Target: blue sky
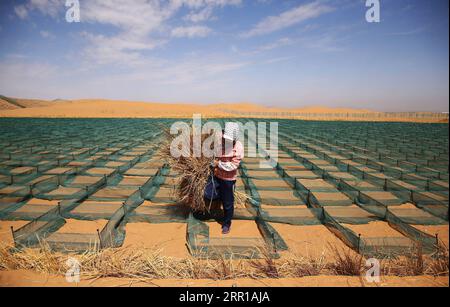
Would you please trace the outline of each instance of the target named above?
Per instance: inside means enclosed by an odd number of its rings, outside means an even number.
[[[249,102],[272,106],[299,107],[314,105],[363,108],[385,111],[449,111],[449,30],[448,0],[381,0],[381,23],[369,23],[365,21],[366,6],[363,0],[136,0],[80,0],[81,23],[67,23],[65,19],[65,0],[35,0],[9,1],[1,0],[0,5],[0,93],[8,96],[51,99],[105,98],[160,102],[198,103]]]

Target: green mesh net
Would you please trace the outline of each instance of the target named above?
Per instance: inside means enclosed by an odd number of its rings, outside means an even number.
[[[324,225],[347,245],[362,254],[382,256],[406,253],[416,244],[420,244],[426,253],[436,250],[437,238],[420,230],[413,225],[448,225],[448,126],[374,123],[311,122],[279,120],[279,149],[275,159],[269,150],[257,145],[258,157],[245,157],[240,169],[237,190],[247,193],[251,197],[245,207],[236,208],[234,219],[256,223],[260,237],[210,237],[209,223],[220,220],[222,212],[220,207],[208,216],[197,217],[178,201],[175,192],[176,176],[155,154],[161,141],[161,128],[170,126],[175,120],[171,119],[53,119],[0,119],[0,220],[15,221],[30,221],[25,226],[12,230],[14,241],[17,247],[35,246],[44,241],[53,249],[70,252],[81,252],[93,248],[121,247],[127,235],[125,230],[127,223],[182,223],[186,225],[186,242],[193,256],[213,258],[226,257],[254,258],[263,257],[268,253],[273,257],[278,257],[280,251],[288,250],[288,245],[270,223],[290,224],[295,226]],[[369,226],[374,222],[384,222],[399,233],[396,237],[364,236],[352,230],[353,226]],[[105,225],[90,233],[69,233],[60,231],[69,220],[93,221],[107,220]],[[247,131],[246,136],[251,145],[256,142]],[[239,119],[243,123],[253,119]],[[220,119],[222,125],[227,119]]]

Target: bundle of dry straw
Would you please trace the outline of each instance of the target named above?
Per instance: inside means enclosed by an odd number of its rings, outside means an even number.
[[[217,203],[204,200],[204,193],[207,183],[213,172],[211,165],[213,158],[207,157],[202,154],[198,157],[194,156],[193,141],[193,135],[187,136],[185,141],[189,146],[190,153],[177,158],[171,154],[171,145],[176,136],[172,135],[166,129],[166,138],[160,150],[159,155],[170,167],[177,175],[176,186],[176,192],[179,202],[189,206],[192,211],[196,212],[209,213]],[[243,206],[250,199],[246,194],[235,190],[235,206]],[[210,135],[203,134],[201,137],[202,144]]]

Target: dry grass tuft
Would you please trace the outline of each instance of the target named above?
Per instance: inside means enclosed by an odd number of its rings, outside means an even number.
[[[26,249],[22,251],[17,251],[14,246],[5,245],[0,243],[0,270],[23,269],[36,271],[40,273],[55,274],[61,274],[61,263],[67,259],[67,255],[58,254],[51,252],[50,248],[46,244],[42,243],[40,249]]]
[[[411,252],[411,254],[406,257],[406,266],[410,271],[410,275],[415,276],[423,275],[424,271],[424,260],[423,249],[421,244],[419,244],[415,246]]]
[[[282,276],[279,271],[279,267],[280,267],[271,256],[271,253],[269,249],[266,249],[261,251],[263,258],[264,259],[252,260],[250,262],[250,266],[254,269],[255,269],[257,274],[268,278],[279,278]]]
[[[431,261],[428,261],[428,265],[426,265],[425,273],[430,275],[437,276],[448,276],[449,274],[449,252],[448,248],[444,245],[438,247],[436,252],[435,254],[431,256]]]
[[[290,255],[277,260],[272,259],[269,251],[262,251],[263,258],[255,260],[240,260],[233,257],[215,260],[209,259],[199,259],[191,257],[181,259],[163,256],[161,250],[138,248],[122,248],[91,251],[81,254],[71,255],[53,252],[43,243],[39,248],[18,250],[0,243],[0,270],[28,270],[51,275],[64,275],[68,269],[66,262],[69,257],[75,258],[80,262],[82,278],[86,280],[109,277],[122,278],[132,278],[144,280],[159,279],[202,279],[225,280],[240,278],[250,278],[254,279],[269,278],[295,278],[308,276],[329,275],[361,276],[363,272],[363,257],[349,251],[341,251],[336,248],[330,249],[335,258],[330,262],[325,262],[325,254],[315,258],[296,255]],[[431,256],[422,256],[419,248],[410,255],[394,259],[386,259],[381,262],[383,276],[412,276],[421,275],[448,276],[448,250],[444,248]]]
[[[324,273],[326,269],[326,264],[324,255],[319,256],[318,258],[308,257],[301,257],[293,254],[289,260],[288,258],[286,267],[290,269],[293,276],[294,277],[316,276],[320,275]]]
[[[363,270],[363,256],[356,253],[349,249],[343,249],[341,250],[334,246],[329,245],[330,252],[332,253],[333,258],[333,262],[329,265],[329,269],[336,275],[352,276],[360,276]]]
[[[409,252],[404,255],[389,259],[385,259],[381,261],[381,269],[383,275],[406,276],[418,276],[422,275],[441,276],[448,276],[449,272],[449,266],[448,249],[444,246],[440,246],[434,254],[430,255],[424,255],[421,245],[415,245]]]
[[[203,260],[190,257],[181,259],[163,256],[160,250],[140,248],[127,248],[107,249],[71,255],[55,252],[51,252],[47,245],[42,244],[40,248],[17,250],[10,246],[0,245],[0,270],[30,270],[42,273],[56,275],[64,275],[69,268],[65,264],[69,257],[77,259],[81,266],[82,275],[84,279],[93,279],[110,277],[121,278],[156,279],[165,279],[169,278],[182,279],[209,279],[222,280],[243,277],[256,277],[244,262],[231,259]]]

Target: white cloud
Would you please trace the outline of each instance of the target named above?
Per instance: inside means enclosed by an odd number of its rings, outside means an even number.
[[[39,10],[42,14],[51,16],[52,17],[56,18],[61,11],[65,8],[65,1],[63,0],[30,0],[29,5],[28,4],[29,9],[34,9]]]
[[[53,77],[57,75],[57,69],[53,66],[47,63],[31,62],[26,58],[19,55],[20,56],[15,57],[13,56],[6,60],[0,62],[3,71],[2,78],[8,78],[14,76],[20,77],[26,79],[35,79]]]
[[[273,58],[265,61],[264,64],[272,64],[281,62],[288,61],[294,58],[295,57],[289,56],[291,57],[283,57]]]
[[[213,10],[214,9],[210,6],[208,6],[201,10],[197,12],[198,11],[193,11],[184,17],[184,19],[195,23],[204,21],[208,20],[212,18]]]
[[[171,34],[174,37],[180,38],[185,37],[191,38],[198,37],[205,37],[211,33],[212,31],[211,29],[205,26],[191,26],[187,27],[179,27],[172,29]]]
[[[212,18],[213,9],[231,5],[235,6],[241,4],[243,0],[106,0],[87,0],[82,2],[81,9],[81,22],[111,26],[115,29],[116,33],[108,35],[84,32],[80,35],[87,40],[88,44],[84,52],[87,61],[91,61],[95,64],[113,64],[134,65],[146,60],[144,53],[166,43],[170,38],[195,37],[204,37],[211,33],[212,29],[200,24],[194,25],[179,25],[172,29],[170,24],[172,20],[184,7],[189,13],[185,20],[198,23]],[[15,6],[16,14],[24,20],[32,10],[57,19],[59,15],[64,16],[65,0],[29,0],[23,5]],[[44,37],[49,37],[48,33],[40,33]]]
[[[395,36],[406,36],[418,34],[423,33],[426,29],[426,27],[421,27],[407,31],[399,32],[393,32],[388,34],[388,35]]]
[[[11,55],[0,61],[0,67],[2,67],[2,74],[0,74],[0,93],[10,93],[13,95],[21,97],[39,97],[43,92],[48,91],[50,84],[50,88],[61,75],[61,74],[56,67],[50,64],[42,62],[31,62],[26,56],[18,55]]]
[[[184,17],[184,21],[185,20],[196,23],[205,21],[213,19],[213,13],[214,9],[218,7],[233,6],[238,6],[243,2],[240,0],[201,0],[195,1],[186,1],[187,6],[193,9]]]
[[[144,60],[142,52],[151,50],[165,43],[165,39],[159,38],[167,27],[165,23],[179,8],[181,4],[174,0],[168,2],[164,5],[159,1],[131,0],[127,1],[115,0],[104,1],[100,0],[89,0],[84,4],[81,18],[83,22],[95,23],[113,26],[118,30],[117,34],[107,36],[83,32],[82,36],[86,38],[90,43],[84,52],[86,56],[97,64],[112,64],[135,65],[139,64]]]
[[[214,91],[219,83],[229,77],[228,73],[232,73],[252,63],[249,62],[237,61],[225,59],[221,57],[210,55],[186,57],[179,61],[172,61],[160,59],[146,59],[131,70],[120,70],[112,74],[101,70],[66,69],[39,62],[30,58],[23,57],[19,55],[0,61],[4,74],[0,74],[0,93],[6,93],[12,96],[29,97],[45,97],[53,99],[57,97],[70,98],[86,98],[93,97],[134,99],[139,100],[166,100],[186,102],[189,95],[195,103],[200,94],[205,95],[206,92],[197,92],[199,87],[208,91]],[[216,95],[213,99],[219,99]]]
[[[213,57],[202,57],[204,58],[187,59],[177,62],[166,61],[162,60],[148,61],[137,67],[132,72],[121,74],[116,74],[113,76],[108,76],[103,79],[101,77],[102,82],[123,82],[129,84],[173,85],[178,85],[193,86],[219,78],[223,74],[230,72],[236,71],[250,64],[249,62],[235,62]]]
[[[14,10],[16,14],[20,19],[24,19],[27,18],[28,14],[28,12],[27,8],[23,5],[19,5],[14,7]]]
[[[271,16],[267,17],[260,22],[247,32],[244,33],[240,36],[245,37],[250,37],[262,35],[271,33],[294,25],[307,20],[318,17],[323,14],[328,13],[334,9],[326,5],[322,4],[318,1],[302,5],[301,5],[290,10],[286,11],[279,15],[275,16]]]
[[[285,46],[291,45],[294,43],[293,39],[286,37],[279,39],[276,41],[272,43],[264,45],[259,48],[258,47],[258,51],[266,51],[271,50]]]
[[[126,1],[116,0],[103,1],[101,0],[91,0],[86,2],[82,9],[82,21],[93,23],[97,23],[114,26],[123,31],[130,32],[136,35],[146,35],[160,27],[163,21],[167,20],[174,12],[173,8],[171,4],[164,6],[160,5],[159,1],[131,0]]]
[[[27,3],[15,6],[14,10],[17,16],[22,19],[26,19],[31,11],[38,10],[41,14],[50,16],[57,19],[59,13],[64,10],[64,6],[65,2],[64,0],[29,0]]]
[[[142,64],[144,60],[141,52],[151,50],[165,42],[161,41],[152,40],[138,36],[133,36],[129,33],[125,33],[110,37],[101,35],[96,35],[91,33],[83,32],[82,36],[88,40],[89,44],[84,51],[84,54],[89,61],[94,61],[95,64],[113,64],[130,66],[134,66]]]
[[[242,4],[242,0],[172,0],[170,1],[175,2],[186,5],[187,7],[194,8],[199,8],[207,6],[225,7],[226,6],[234,5],[234,6]]]
[[[41,30],[40,33],[41,36],[46,39],[52,39],[56,37],[51,33],[51,32],[43,30]]]
[[[321,52],[340,52],[346,50],[341,44],[341,40],[337,39],[334,34],[325,33],[317,37],[303,38],[299,40],[299,43],[306,48],[315,49]]]
[[[241,51],[235,46],[232,46],[231,52],[238,53],[241,55],[248,56],[252,56],[283,47],[290,46],[295,44],[298,43],[298,39],[294,38],[287,37],[283,37],[272,42],[255,47],[254,49]]]

